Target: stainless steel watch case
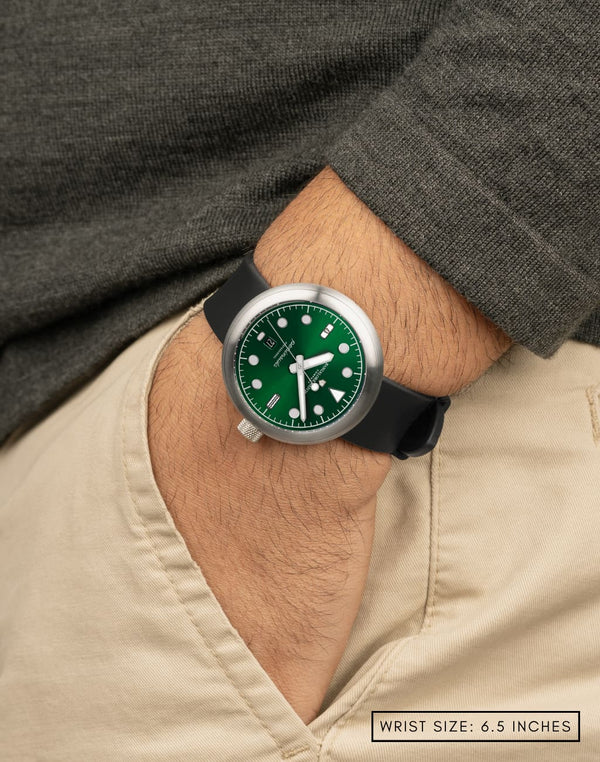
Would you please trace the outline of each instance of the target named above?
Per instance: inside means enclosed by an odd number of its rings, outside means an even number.
[[[378,395],[383,377],[383,352],[376,330],[366,313],[353,301],[338,291],[318,284],[300,283],[275,287],[267,290],[247,302],[232,321],[223,342],[222,367],[225,384],[232,401],[245,419],[261,432],[278,441],[299,444],[315,444],[338,438],[353,428],[367,415]],[[362,390],[357,398],[344,414],[326,426],[310,430],[293,430],[280,428],[266,421],[257,414],[244,397],[239,387],[235,370],[235,358],[238,345],[248,326],[265,311],[280,304],[299,300],[316,303],[332,309],[343,317],[353,328],[361,341],[365,362],[365,378]]]

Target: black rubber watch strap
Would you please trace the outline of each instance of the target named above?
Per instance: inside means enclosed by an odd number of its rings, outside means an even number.
[[[375,451],[390,453],[401,459],[425,454],[435,446],[443,425],[444,414],[451,402],[448,397],[437,398],[425,395],[400,385],[384,376],[379,394],[372,408],[362,421],[341,438],[348,441]]]
[[[350,442],[374,451],[390,453],[401,459],[425,454],[435,446],[443,425],[444,414],[451,402],[448,397],[431,397],[402,386],[384,376],[379,394],[372,408],[362,421],[342,438]],[[252,251],[243,258],[238,270],[204,303],[204,314],[216,336],[223,342],[232,321],[245,304],[259,294],[271,287],[254,265]]]
[[[249,252],[243,259],[240,266],[233,274],[204,304],[204,314],[212,329],[221,342],[223,342],[230,324],[241,309],[251,299],[270,288],[270,286],[257,269],[253,261],[253,253]]]

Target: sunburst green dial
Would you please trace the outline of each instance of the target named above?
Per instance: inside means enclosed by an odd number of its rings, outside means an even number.
[[[295,430],[316,429],[327,425],[344,415],[360,396],[365,380],[365,362],[364,351],[357,334],[349,323],[335,310],[317,303],[295,300],[272,307],[257,316],[243,332],[237,347],[234,363],[236,376],[242,396],[260,418],[278,427]]]

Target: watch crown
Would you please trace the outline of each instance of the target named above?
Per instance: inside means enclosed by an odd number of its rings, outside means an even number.
[[[263,435],[263,433],[257,429],[254,425],[244,418],[238,425],[238,431],[247,439],[252,442],[257,442]]]

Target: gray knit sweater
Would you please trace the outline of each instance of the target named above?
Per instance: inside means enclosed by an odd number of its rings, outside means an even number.
[[[395,3],[382,0],[143,0],[139,2],[71,0],[8,0],[4,5],[1,201],[3,235],[0,262],[0,442],[17,427],[39,419],[143,332],[172,313],[194,303],[226,277],[282,208],[326,163],[403,240],[515,340],[541,356],[550,356],[568,337],[600,346],[599,174],[600,73],[598,67],[600,8],[596,2],[532,0],[404,0]]]

